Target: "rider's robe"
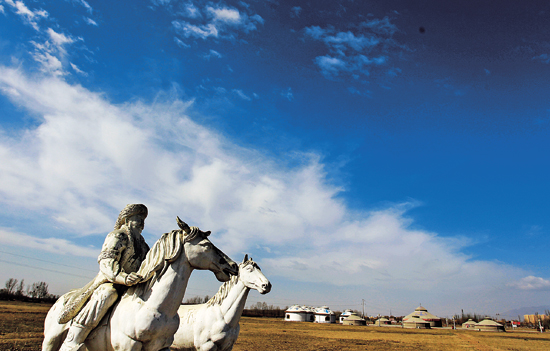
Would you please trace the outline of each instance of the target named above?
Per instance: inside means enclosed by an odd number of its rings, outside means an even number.
[[[62,312],[58,320],[59,323],[66,323],[75,317],[83,308],[88,303],[100,304],[102,301],[90,301],[90,298],[95,291],[104,284],[110,284],[114,286],[119,294],[126,288],[125,279],[129,273],[138,271],[141,263],[145,258],[149,248],[141,234],[136,240],[128,231],[121,229],[112,232],[107,235],[98,259],[100,270],[97,276],[82,288],[69,291],[64,297],[65,301]],[[115,294],[115,289],[106,289],[111,291]],[[100,309],[109,308],[110,306],[100,307]],[[94,320],[95,323],[100,322]]]

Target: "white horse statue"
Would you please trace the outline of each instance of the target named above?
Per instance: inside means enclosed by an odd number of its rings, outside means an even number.
[[[85,342],[86,348],[91,351],[112,351],[117,350],[140,351],[151,351],[168,350],[179,324],[178,309],[184,296],[189,278],[194,269],[213,271],[219,281],[228,281],[231,275],[239,274],[237,264],[211,243],[208,237],[210,231],[204,232],[196,228],[192,229],[178,218],[177,222],[181,229],[163,234],[148,253],[137,274],[144,277],[143,282],[129,288],[122,297],[113,307],[111,313],[107,313],[98,326],[88,336]],[[45,323],[43,351],[55,351],[59,349],[67,333],[70,323],[60,324],[57,321],[64,302],[63,295],[48,312]]]
[[[245,255],[243,262],[239,266],[239,274],[223,284],[217,293],[206,304],[186,305],[180,305],[178,312],[180,319],[179,327],[174,337],[174,341],[170,349],[176,351],[231,351],[240,331],[239,321],[250,289],[255,289],[262,294],[268,293],[271,289],[271,284],[261,271],[259,267],[252,259],[248,260],[248,255]]]

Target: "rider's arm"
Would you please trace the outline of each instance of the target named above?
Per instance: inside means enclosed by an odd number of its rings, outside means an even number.
[[[123,252],[127,245],[128,237],[124,233],[118,232],[111,232],[107,236],[103,245],[102,250],[98,258],[100,270],[103,274],[110,282],[118,284],[127,285],[126,279],[128,274],[122,271],[119,262]]]

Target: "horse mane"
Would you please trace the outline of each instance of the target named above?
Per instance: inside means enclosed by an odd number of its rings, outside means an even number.
[[[232,275],[229,281],[223,283],[216,294],[206,302],[206,306],[220,305],[228,295],[231,289],[235,286],[239,279],[239,275]],[[257,267],[257,265],[254,261],[250,259],[250,260],[243,262],[239,264],[239,271],[244,267],[248,265],[253,265]]]
[[[148,252],[145,259],[141,264],[137,274],[143,277],[142,283],[139,285],[144,285],[145,290],[149,289],[154,283],[157,280],[164,274],[170,263],[177,259],[182,252],[183,248],[181,236],[185,234],[180,230],[173,230],[169,233],[164,233],[159,240],[157,240],[153,246]],[[151,279],[154,275],[156,279]]]

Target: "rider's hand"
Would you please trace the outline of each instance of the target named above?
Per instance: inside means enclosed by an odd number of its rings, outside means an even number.
[[[142,278],[141,276],[133,272],[130,272],[125,279],[125,282],[127,286],[131,286],[136,284],[140,282]]]

